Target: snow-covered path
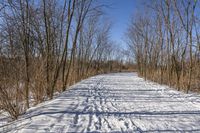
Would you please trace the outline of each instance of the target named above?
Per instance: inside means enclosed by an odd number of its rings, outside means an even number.
[[[115,74],[108,74],[95,76],[85,80],[71,87],[70,90],[63,93],[52,101],[49,101],[32,108],[20,119],[5,127],[1,127],[0,131],[23,132],[33,133],[40,132],[53,132],[57,133],[62,132],[172,132],[170,131],[179,132],[200,132],[200,96],[193,94],[186,94],[170,89],[166,86],[159,85],[155,83],[145,81],[141,78],[138,77],[136,73],[117,73]]]

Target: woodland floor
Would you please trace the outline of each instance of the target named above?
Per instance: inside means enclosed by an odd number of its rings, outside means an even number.
[[[0,128],[0,132],[29,132],[27,133],[46,132],[58,133],[67,132],[200,132],[200,96],[197,94],[185,94],[172,89],[166,86],[151,82],[138,77],[136,73],[115,73],[109,74],[95,76],[82,81],[74,85],[68,90],[50,101],[45,102],[29,109],[25,115],[21,116],[20,119]]]

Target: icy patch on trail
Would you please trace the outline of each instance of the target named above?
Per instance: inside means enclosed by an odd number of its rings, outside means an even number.
[[[200,96],[196,94],[185,94],[171,89],[166,86],[161,85],[149,81],[145,81],[141,78],[138,77],[136,73],[111,73],[113,74],[98,75],[82,81],[73,86],[67,91],[61,94],[53,100],[41,104],[33,108],[29,109],[27,113],[18,120],[13,122],[6,126],[0,128],[0,132],[27,132],[31,133],[40,132],[53,132],[57,133],[62,132],[200,132]]]

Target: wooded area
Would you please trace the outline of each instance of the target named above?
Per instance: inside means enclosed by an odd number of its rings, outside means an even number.
[[[146,11],[143,13],[139,13],[134,15],[130,24],[126,35],[129,48],[133,54],[138,66],[137,67],[140,75],[147,79],[164,84],[175,87],[179,90],[183,90],[188,93],[190,91],[200,91],[200,18],[199,14],[200,10],[200,2],[197,0],[158,0],[154,1],[149,2],[151,3],[143,7]]]
[[[196,0],[151,0],[147,1],[142,6],[143,10],[133,15],[125,35],[125,39],[128,45],[125,51],[125,46],[120,48],[118,44],[111,39],[110,34],[112,26],[112,22],[106,16],[104,12],[108,5],[101,5],[99,1],[95,0],[1,0],[0,3],[0,111],[3,110],[8,113],[13,119],[17,119],[19,115],[24,113],[27,109],[46,100],[51,99],[57,94],[64,91],[70,86],[81,80],[94,75],[111,72],[120,72],[124,70],[129,71],[135,69],[134,59],[137,66],[138,74],[146,80],[150,80],[176,88],[180,91],[184,91],[187,93],[191,91],[200,92],[200,1]]]
[[[3,0],[0,4],[0,88],[0,109],[9,113],[13,119],[15,119],[33,104],[37,104],[47,99],[52,99],[55,92],[61,92],[66,90],[71,85],[80,80],[92,75],[115,71],[120,71],[125,67],[122,61],[122,52],[116,48],[114,43],[110,38],[111,22],[107,21],[102,10],[105,5],[99,5],[96,1],[90,0],[65,0],[61,1],[57,0],[41,0],[37,1],[33,0]]]

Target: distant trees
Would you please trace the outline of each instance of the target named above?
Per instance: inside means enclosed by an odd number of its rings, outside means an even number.
[[[178,90],[183,89],[187,92],[191,90],[196,91],[200,91],[200,51],[199,32],[200,26],[199,19],[200,19],[196,9],[199,8],[199,1],[183,0],[178,1],[174,0],[167,0],[163,1],[154,1],[146,14],[137,14],[132,20],[130,24],[129,28],[127,32],[127,38],[128,45],[134,54],[138,67],[139,74],[144,77],[151,80],[156,81],[162,84],[166,84],[177,87]]]
[[[105,20],[101,7],[95,0],[65,0],[61,1],[57,0],[42,0],[38,1],[32,0],[5,0],[0,3],[0,83],[0,109],[7,111],[11,115],[13,119],[17,118],[19,114],[23,112],[31,106],[29,105],[37,104],[48,98],[52,99],[55,91],[65,91],[68,86],[82,79],[95,74],[111,71],[118,71],[120,66],[122,65],[115,56],[116,50],[109,36],[111,24]]]

